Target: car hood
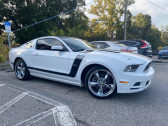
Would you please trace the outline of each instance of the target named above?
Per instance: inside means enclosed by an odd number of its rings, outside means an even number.
[[[137,54],[125,52],[118,51],[116,50],[112,50],[102,49],[100,50],[91,50],[93,51],[89,54],[94,55],[98,56],[97,57],[101,56],[111,58],[115,58],[113,59],[119,60],[123,62],[126,62],[130,64],[144,64],[147,60],[151,60],[151,59],[145,56]]]

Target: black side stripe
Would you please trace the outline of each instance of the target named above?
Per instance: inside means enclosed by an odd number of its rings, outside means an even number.
[[[82,61],[85,56],[83,55],[77,55],[77,57],[75,59],[71,68],[71,70],[69,74],[58,72],[48,70],[37,68],[32,67],[28,67],[28,69],[31,69],[40,71],[49,73],[56,74],[64,76],[75,77],[79,68],[80,65]]]

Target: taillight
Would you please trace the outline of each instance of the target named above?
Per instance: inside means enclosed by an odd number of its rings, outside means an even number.
[[[128,51],[125,49],[121,49],[121,51]]]
[[[129,52],[133,52],[133,50],[126,50]]]
[[[143,44],[141,47],[142,48],[146,48],[147,46],[147,44],[142,40],[140,41],[144,43]]]
[[[132,52],[133,52],[133,50],[121,49],[121,51]]]

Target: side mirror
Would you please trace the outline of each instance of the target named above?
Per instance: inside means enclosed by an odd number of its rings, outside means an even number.
[[[61,46],[53,46],[52,45],[51,50],[60,51],[64,51],[64,48]]]

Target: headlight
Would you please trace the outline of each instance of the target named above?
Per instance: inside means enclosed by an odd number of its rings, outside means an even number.
[[[125,68],[124,72],[134,72],[138,69],[139,65],[129,65]]]

